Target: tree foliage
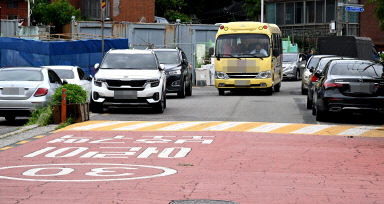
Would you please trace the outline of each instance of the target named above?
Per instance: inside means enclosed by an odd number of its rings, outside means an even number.
[[[259,20],[259,17],[261,9],[261,1],[259,0],[245,0],[244,7],[246,11],[247,18],[250,20],[255,20],[255,21]]]
[[[34,24],[39,24],[55,26],[56,28],[60,29],[62,26],[71,22],[72,16],[75,16],[76,20],[80,18],[80,9],[76,10],[67,0],[56,0],[50,4],[48,0],[36,0],[32,7],[32,13],[31,17]]]
[[[183,0],[156,0],[155,3],[155,7],[156,9],[155,14],[159,16],[163,16],[169,20],[175,23],[176,19],[180,19],[182,23],[183,22],[189,22],[191,19],[188,15],[182,12],[183,8],[187,7],[187,3]]]
[[[384,29],[384,0],[370,0],[369,2],[368,0],[368,5],[371,4],[373,4],[375,8],[375,14],[378,19],[380,24],[380,27],[383,31]]]

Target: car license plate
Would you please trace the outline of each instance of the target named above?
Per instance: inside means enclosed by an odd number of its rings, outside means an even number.
[[[371,86],[370,84],[354,84],[352,85],[351,86],[351,92],[354,93],[372,93]]]
[[[236,80],[235,83],[236,86],[249,86],[250,85],[250,81],[248,80]]]
[[[115,91],[114,94],[114,99],[137,99],[137,91]]]
[[[2,93],[4,95],[20,95],[24,94],[23,91],[24,89],[23,88],[13,87],[6,87],[8,88],[3,88]]]

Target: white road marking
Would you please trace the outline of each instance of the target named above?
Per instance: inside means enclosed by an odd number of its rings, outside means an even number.
[[[289,133],[305,134],[312,134],[325,129],[336,126],[334,125],[312,125],[310,126],[304,127],[298,130],[291,132]]]
[[[167,123],[167,121],[157,121],[153,122],[149,122],[141,123],[133,125],[126,126],[114,129],[112,130],[134,130],[147,127],[160,124]]]
[[[355,127],[347,130],[338,134],[339,135],[358,136],[368,131],[376,129],[379,129],[380,127],[364,126],[357,126],[359,127]]]
[[[269,124],[265,124],[250,130],[247,131],[251,132],[269,132],[282,127],[289,125],[291,125],[291,123],[267,123]]]
[[[165,131],[172,131],[179,130],[190,127],[200,124],[205,123],[207,122],[200,121],[198,122],[185,122],[173,125],[158,129],[158,130]]]
[[[220,124],[206,128],[203,130],[218,131],[225,130],[236,126],[239,125],[247,123],[248,122],[227,122]]]
[[[83,126],[72,128],[72,130],[89,130],[97,128],[105,127],[108,126],[115,125],[127,122],[125,121],[113,121],[109,122],[105,122],[94,124]]]

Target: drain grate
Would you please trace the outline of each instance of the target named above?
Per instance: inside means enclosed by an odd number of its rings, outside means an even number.
[[[203,199],[200,199],[196,200],[174,200],[169,203],[170,204],[240,204],[235,202],[229,201],[213,200]]]

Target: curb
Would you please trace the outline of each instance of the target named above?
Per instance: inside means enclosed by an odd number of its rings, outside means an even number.
[[[11,132],[1,135],[0,134],[0,139],[8,137],[14,135],[19,134],[23,132],[28,131],[32,129],[34,129],[39,126],[37,124],[33,124],[35,125],[23,126],[22,128],[15,131]]]

